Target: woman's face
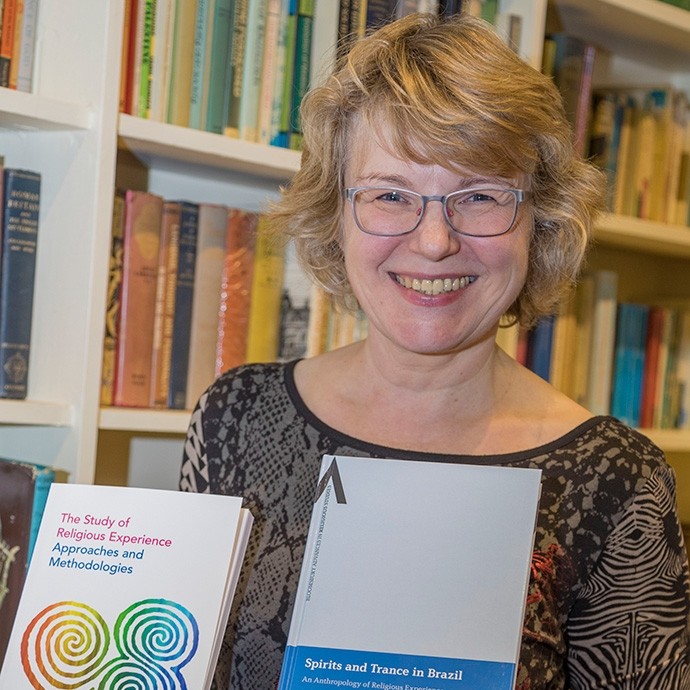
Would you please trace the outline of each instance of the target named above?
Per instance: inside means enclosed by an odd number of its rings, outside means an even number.
[[[493,337],[498,321],[520,293],[526,279],[532,218],[528,203],[521,203],[513,230],[504,235],[492,237],[470,237],[454,232],[445,220],[441,203],[428,202],[421,224],[412,232],[403,236],[383,237],[366,234],[356,226],[350,202],[345,205],[342,242],[347,273],[352,289],[369,320],[369,337],[381,336],[404,350],[421,353],[441,353],[458,351]],[[465,175],[437,165],[408,162],[393,155],[360,125],[355,129],[345,182],[345,187],[388,186],[407,189],[426,195],[441,195],[487,182],[502,187],[520,187],[521,180],[478,176],[468,169]]]

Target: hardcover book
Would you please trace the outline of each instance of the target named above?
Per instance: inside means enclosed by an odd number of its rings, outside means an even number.
[[[55,477],[55,471],[51,468],[30,463],[0,458],[0,667],[2,667],[28,566],[36,539],[49,488]]]
[[[278,690],[294,690],[322,685],[349,687],[399,687],[441,690],[510,690],[514,686],[528,584],[541,477],[540,470],[382,459],[324,456]]]
[[[252,520],[250,512],[241,508],[241,498],[148,489],[54,483],[50,490],[0,678],[0,687],[21,690],[36,688],[100,688],[151,687],[208,689],[211,681]]]
[[[41,178],[39,173],[21,169],[4,169],[2,211],[2,228],[0,232],[0,397],[25,399],[28,391],[29,362],[32,322],[34,285],[41,190]]]

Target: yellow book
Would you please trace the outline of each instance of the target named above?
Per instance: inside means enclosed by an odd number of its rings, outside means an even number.
[[[262,216],[258,222],[249,319],[247,350],[247,362],[271,362],[277,359],[279,343],[280,312],[283,282],[284,256],[284,248],[266,233],[266,218]]]

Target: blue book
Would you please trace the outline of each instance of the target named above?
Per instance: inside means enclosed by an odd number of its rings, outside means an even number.
[[[528,368],[545,380],[550,381],[553,334],[555,322],[555,316],[551,315],[541,319],[534,328],[528,335],[528,349],[527,364]]]
[[[27,170],[5,169],[3,173],[2,222],[0,246],[0,397],[22,399],[27,397],[37,239],[39,223],[40,191],[41,178],[39,173]]]
[[[197,244],[198,214],[198,205],[190,202],[181,201],[179,250],[175,297],[175,307],[172,339],[168,407],[175,409],[184,409],[186,401],[189,355],[191,335],[190,330],[194,285]]]

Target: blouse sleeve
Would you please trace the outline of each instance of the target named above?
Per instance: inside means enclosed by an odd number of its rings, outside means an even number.
[[[601,555],[586,584],[579,593],[568,620],[568,666],[572,690],[596,687],[617,690],[628,688],[663,690],[690,690],[690,581],[687,555],[676,509],[674,473],[668,465],[662,464],[653,473],[633,499],[619,522],[609,535]]]
[[[204,493],[210,493],[208,460],[203,428],[205,409],[208,396],[206,392],[199,400],[192,414],[183,449],[183,457],[180,474],[179,487],[181,491]]]

